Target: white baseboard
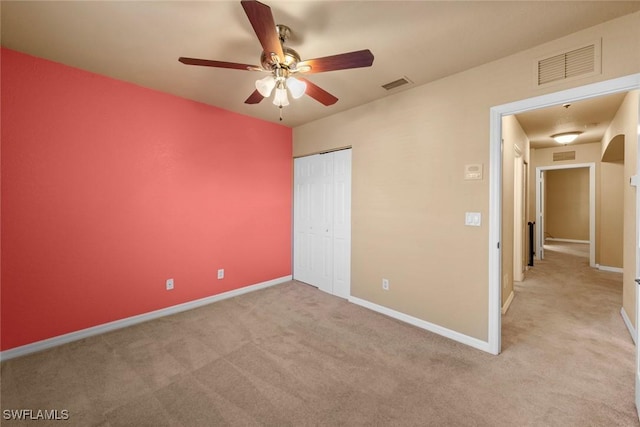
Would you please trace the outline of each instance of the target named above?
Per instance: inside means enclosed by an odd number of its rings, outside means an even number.
[[[216,302],[283,283],[292,280],[292,276],[289,275],[215,295],[157,310],[84,329],[14,348],[0,352],[0,361],[7,360],[51,348],[57,346],[130,326],[162,317],[171,315],[196,308]]]
[[[636,329],[633,326],[624,308],[625,307],[622,307],[620,312],[624,322],[629,332],[634,343],[634,344],[638,344],[637,343],[636,339],[637,333]]]
[[[577,240],[573,239],[555,238],[545,238],[545,241],[553,241],[571,243],[590,244],[590,241],[588,240]]]
[[[623,273],[623,268],[617,267],[613,267],[600,265],[596,265],[599,270],[606,271],[610,272]]]
[[[503,316],[507,312],[515,296],[514,291],[512,291],[509,296],[507,300],[504,304],[501,311],[502,311]]]
[[[347,301],[361,306],[396,319],[445,337],[461,343],[492,354],[489,347],[489,343],[446,328],[385,307],[356,297],[349,297]]]

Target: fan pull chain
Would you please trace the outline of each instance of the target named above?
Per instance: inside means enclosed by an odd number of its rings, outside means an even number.
[[[279,106],[279,120],[281,121],[283,120],[282,111],[283,107],[281,106]]]

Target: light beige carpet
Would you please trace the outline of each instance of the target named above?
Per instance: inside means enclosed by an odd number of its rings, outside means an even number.
[[[50,423],[1,420],[3,426],[51,425],[90,426],[344,425],[419,426],[639,426],[633,400],[634,347],[620,317],[621,279],[619,274],[594,271],[586,266],[584,258],[548,251],[547,260],[538,263],[516,290],[517,295],[503,321],[503,354],[493,356],[361,308],[294,281],[170,317],[168,317],[1,363],[1,410],[22,408],[69,410],[69,420]]]
[[[577,256],[578,257],[589,257],[590,253],[590,244],[588,243],[561,242],[557,241],[553,241],[547,240],[544,245],[545,251],[559,252]]]

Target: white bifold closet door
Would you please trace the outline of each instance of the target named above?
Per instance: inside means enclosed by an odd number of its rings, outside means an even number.
[[[351,213],[351,149],[327,153],[294,159],[294,260],[294,279],[313,285],[326,292],[345,298],[350,296]]]

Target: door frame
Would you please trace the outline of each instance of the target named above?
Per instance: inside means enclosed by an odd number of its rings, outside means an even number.
[[[524,267],[526,264],[524,260],[526,251],[525,247],[526,225],[526,200],[527,192],[525,176],[524,172],[525,168],[524,156],[518,146],[514,145],[515,156],[514,159],[514,226],[513,234],[514,238],[513,251],[513,280],[519,282],[524,281]]]
[[[535,235],[535,242],[536,252],[540,259],[544,258],[543,252],[544,238],[543,220],[545,219],[542,210],[543,197],[546,190],[541,185],[543,179],[542,174],[544,171],[555,170],[561,170],[583,168],[589,168],[589,234],[590,252],[589,259],[590,267],[597,267],[595,260],[596,230],[596,200],[595,163],[586,163],[546,166],[536,167],[536,223],[539,224],[538,231]]]
[[[631,178],[631,184],[636,187],[636,243],[635,247],[636,269],[635,274],[636,282],[640,277],[640,99],[638,99],[638,121],[637,142],[637,152],[636,175]],[[638,320],[640,316],[640,292],[638,286],[636,286],[636,311],[635,316],[636,324],[634,342],[636,345],[635,384],[635,401],[637,413],[640,419],[640,347],[638,347]]]
[[[490,108],[490,163],[489,184],[490,188],[489,201],[489,254],[488,330],[488,336],[487,340],[489,352],[496,355],[501,352],[501,324],[502,320],[501,305],[501,277],[502,273],[501,258],[501,237],[502,218],[501,214],[502,194],[502,156],[501,147],[502,133],[501,129],[503,116],[520,113],[527,111],[601,96],[620,92],[624,92],[640,88],[640,73],[604,81],[509,103],[496,106]]]

